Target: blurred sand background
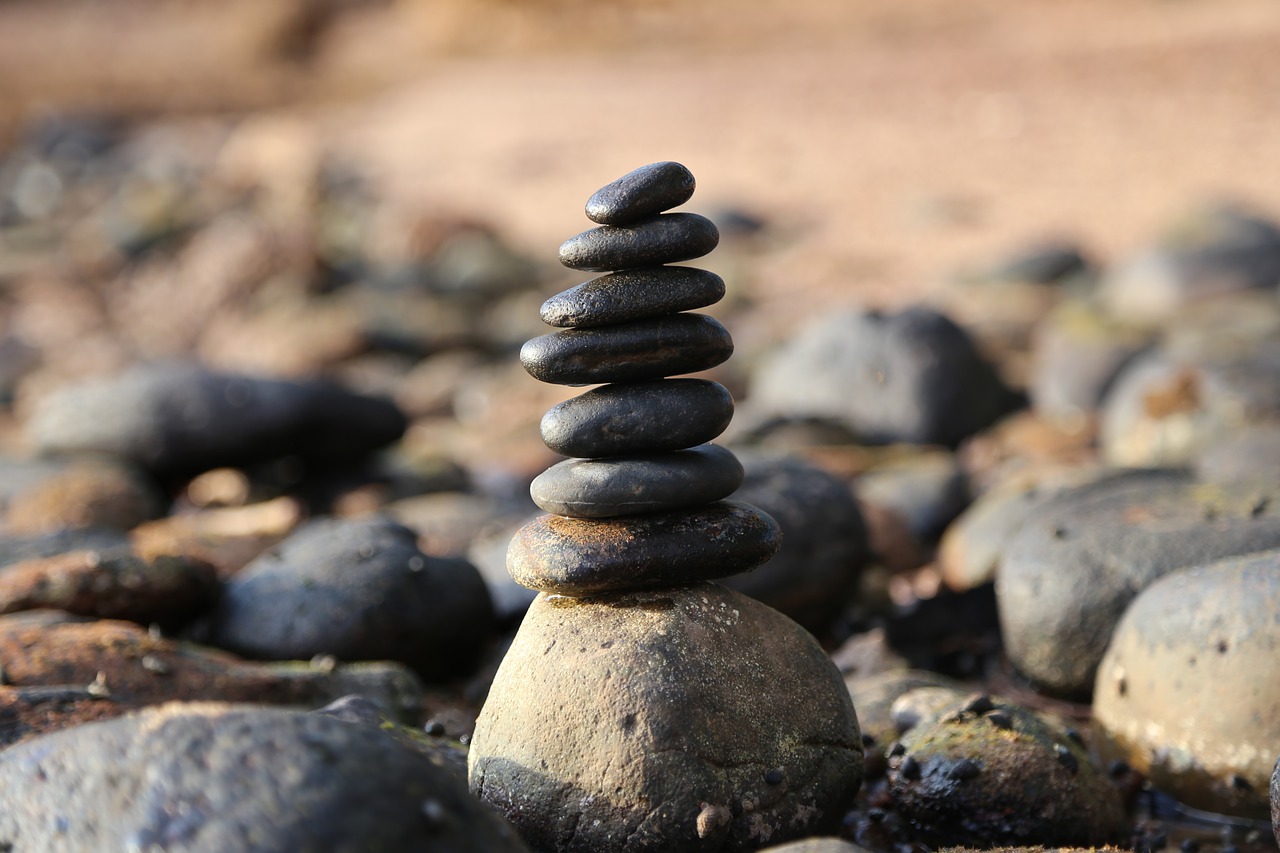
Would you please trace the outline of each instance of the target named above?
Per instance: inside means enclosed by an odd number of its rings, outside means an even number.
[[[673,158],[692,168],[701,188],[688,208],[708,213],[731,208],[769,223],[771,240],[745,270],[764,315],[781,328],[852,298],[892,304],[933,292],[958,271],[981,266],[1017,246],[1046,237],[1073,238],[1103,263],[1131,251],[1193,202],[1233,198],[1274,216],[1280,209],[1280,5],[1272,0],[789,0],[590,3],[576,0],[9,0],[0,3],[0,142],[14,139],[31,116],[84,109],[155,122],[227,122],[260,127],[262,138],[276,141],[281,171],[309,151],[336,151],[370,175],[387,198],[483,218],[529,255],[553,261],[559,242],[588,226],[581,205],[596,187],[642,163]]]

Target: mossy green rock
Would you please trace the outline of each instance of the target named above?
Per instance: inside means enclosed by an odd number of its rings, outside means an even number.
[[[1095,845],[1124,839],[1128,828],[1120,794],[1090,763],[1088,753],[1078,741],[1027,710],[1011,703],[983,698],[966,700],[932,721],[926,721],[905,733],[891,756],[890,785],[897,809],[929,838],[985,847],[998,844]]]
[[[835,666],[809,634],[782,615],[742,595],[711,583],[586,600],[540,595],[530,609],[499,670],[477,723],[469,754],[471,791],[506,814],[531,846],[539,850],[714,851],[746,850],[837,830],[861,782],[863,753],[854,710]]]

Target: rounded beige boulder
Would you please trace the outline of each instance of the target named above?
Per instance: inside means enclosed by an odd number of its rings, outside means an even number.
[[[855,711],[837,668],[809,634],[781,613],[714,583],[586,599],[538,595],[499,670],[476,726],[469,754],[471,790],[509,817],[532,848],[562,851],[746,851],[837,829],[861,783],[863,754]]]
[[[1262,819],[1268,815],[1268,784],[1273,762],[1280,749],[1280,575],[1280,549],[1179,571],[1156,582],[1135,599],[1119,624],[1098,671],[1093,712],[1099,748],[1106,758],[1122,758],[1149,778],[1154,786],[1195,808]]]

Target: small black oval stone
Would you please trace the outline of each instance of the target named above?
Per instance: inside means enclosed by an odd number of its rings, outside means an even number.
[[[689,200],[694,192],[696,183],[693,175],[684,165],[670,161],[663,161],[643,166],[632,171],[603,187],[591,196],[586,205],[586,215],[591,220],[604,225],[623,225],[648,217],[677,206]]]
[[[553,515],[542,516],[521,528],[512,540],[507,555],[507,570],[519,584],[551,594],[582,596],[697,582],[746,571],[769,560],[781,544],[781,530],[772,518],[751,505],[734,501],[720,501],[697,509],[633,517],[599,520],[569,518]]]
[[[709,503],[725,498],[740,486],[744,476],[743,466],[731,452],[716,445],[707,444],[695,448],[645,456],[614,459],[570,459],[552,466],[534,479],[529,490],[535,504],[546,511],[567,517],[584,518],[605,518],[667,511]]]
[[[733,415],[734,403],[729,391],[717,382],[699,379],[660,379],[643,382],[612,384],[593,389],[553,407],[541,419],[541,435],[547,446],[555,452],[577,458],[593,458],[654,453],[688,448],[710,441],[726,429]]]
[[[533,338],[522,346],[520,357],[523,366],[537,380],[556,384],[579,385],[647,380],[705,370],[720,364],[732,354],[733,344],[729,333],[720,323],[709,316],[691,313],[682,313],[596,329],[570,329]]]
[[[725,283],[721,277],[709,271],[688,267],[660,266],[629,270],[608,274],[568,289],[548,299],[541,308],[541,319],[549,325],[568,328],[587,328],[637,320],[700,308],[716,303],[725,295]]]
[[[719,231],[709,219],[694,213],[673,213],[658,215],[634,224],[618,226],[606,225],[586,231],[564,242],[560,248],[559,255],[562,264],[573,269],[592,271],[618,270],[659,265],[701,257],[712,251],[719,242]]]

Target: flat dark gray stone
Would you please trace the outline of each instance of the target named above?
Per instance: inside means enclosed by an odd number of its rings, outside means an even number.
[[[694,192],[696,184],[694,176],[684,165],[670,161],[663,161],[643,166],[632,171],[603,187],[591,196],[586,205],[586,215],[590,220],[606,225],[625,225],[677,206],[689,200]]]
[[[721,277],[709,271],[689,267],[661,266],[622,271],[600,277],[568,289],[548,299],[541,308],[541,317],[548,325],[570,328],[585,328],[631,321],[700,308],[716,303],[725,295],[725,284]]]
[[[537,380],[556,384],[579,385],[647,380],[701,371],[723,363],[733,352],[733,343],[728,331],[715,319],[701,314],[682,313],[596,329],[571,329],[540,336],[527,341],[521,349],[520,358],[525,369]]]
[[[731,452],[716,445],[708,444],[693,448],[646,456],[611,459],[570,459],[552,466],[535,478],[530,488],[531,497],[540,508],[562,516],[582,518],[605,518],[668,511],[712,502],[727,497],[741,485],[744,475],[742,466]]]
[[[725,387],[708,379],[661,379],[635,383],[616,383],[593,389],[553,407],[541,419],[541,436],[551,450],[571,457],[590,458],[644,454],[682,449],[702,444],[721,434],[729,425],[734,409],[733,398]]]
[[[543,516],[522,527],[512,539],[507,556],[507,570],[519,584],[551,594],[586,596],[609,592],[684,584],[750,571],[774,556],[780,544],[780,528],[772,518],[751,505],[735,501],[721,501],[697,509],[644,516],[603,520],[574,519],[551,515]]]
[[[573,269],[592,271],[607,271],[659,265],[701,257],[715,249],[719,240],[719,231],[709,219],[694,213],[672,213],[659,215],[631,225],[605,225],[582,233],[564,242],[560,248],[559,255],[562,264]]]

